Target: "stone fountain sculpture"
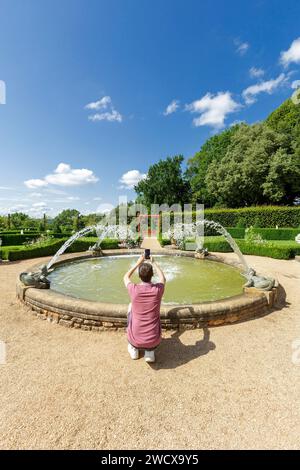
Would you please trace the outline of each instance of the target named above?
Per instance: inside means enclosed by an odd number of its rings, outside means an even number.
[[[208,256],[209,256],[209,253],[207,248],[200,247],[196,249],[195,254],[195,258],[199,259],[203,259]]]
[[[244,287],[254,287],[260,290],[268,291],[272,290],[275,284],[275,280],[271,278],[269,278],[262,276],[258,276],[253,268],[250,268],[248,272],[244,274],[247,280],[247,281]]]
[[[47,278],[48,270],[46,265],[43,265],[38,271],[34,272],[25,272],[21,273],[19,277],[21,281],[25,286],[29,286],[40,289],[49,289],[50,287],[50,282]]]
[[[92,256],[99,257],[103,255],[103,253],[101,247],[98,242],[91,246],[89,247],[88,251],[91,252]]]

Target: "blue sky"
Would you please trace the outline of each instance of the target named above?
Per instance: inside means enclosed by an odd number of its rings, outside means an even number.
[[[295,0],[210,1],[203,0],[0,0],[0,81],[6,85],[6,104],[0,104],[0,213],[19,210],[38,215],[44,211],[52,215],[67,207],[75,207],[84,212],[93,212],[117,201],[120,194],[134,199],[133,183],[146,174],[149,165],[169,155],[182,154],[187,159],[197,151],[208,137],[241,119],[249,123],[263,119],[294,91],[300,79],[300,3]]]

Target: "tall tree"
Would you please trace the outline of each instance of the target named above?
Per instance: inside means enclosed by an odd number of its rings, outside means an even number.
[[[30,218],[27,214],[20,212],[16,212],[8,216],[9,224],[9,228],[14,229],[19,229],[26,228],[26,222],[27,224],[30,220]]]
[[[0,230],[4,230],[6,228],[7,222],[6,218],[4,216],[0,216]]]
[[[206,141],[201,148],[188,162],[188,166],[186,174],[190,181],[192,193],[192,198],[193,202],[203,203],[207,206],[213,206],[217,201],[212,193],[207,189],[206,182],[206,174],[210,165],[214,161],[221,161],[226,154],[228,148],[231,143],[233,136],[239,128],[238,124],[218,134],[213,136]]]
[[[283,204],[291,203],[300,192],[300,171],[299,160],[289,153],[290,148],[285,135],[277,132],[265,124],[261,123],[250,126],[244,125],[235,133],[224,157],[220,162],[213,161],[209,167],[206,176],[206,187],[219,204],[230,207],[271,203]]]
[[[166,204],[170,205],[178,203],[182,204],[190,202],[190,186],[188,181],[182,170],[182,164],[184,159],[182,155],[171,157],[167,157],[165,160],[161,160],[157,163],[150,166],[148,172],[146,179],[142,180],[135,186],[135,190],[138,196],[137,201],[144,204],[149,207],[152,204]]]
[[[60,232],[60,231],[68,233],[74,230],[78,230],[84,226],[82,219],[81,221],[80,211],[73,209],[65,209],[55,217],[53,221],[52,228],[54,232]]]

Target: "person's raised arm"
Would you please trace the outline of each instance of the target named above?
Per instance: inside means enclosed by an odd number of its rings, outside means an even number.
[[[145,258],[144,255],[141,255],[135,265],[124,275],[123,280],[124,283],[126,287],[131,282],[130,279],[130,278],[135,271],[139,266],[139,265],[143,263]]]
[[[159,282],[162,284],[164,284],[166,283],[166,279],[164,274],[159,265],[154,261],[153,257],[151,257],[151,262],[154,268],[155,268],[159,278]]]

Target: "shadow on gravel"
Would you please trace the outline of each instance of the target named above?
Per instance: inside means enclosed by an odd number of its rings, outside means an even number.
[[[210,339],[210,332],[208,328],[203,328],[203,338],[198,340],[194,345],[186,345],[181,342],[180,337],[183,331],[175,331],[170,338],[164,338],[157,350],[156,357],[156,362],[153,364],[149,364],[154,370],[167,369],[172,369],[183,365],[195,359],[207,354],[216,348],[215,344]]]

